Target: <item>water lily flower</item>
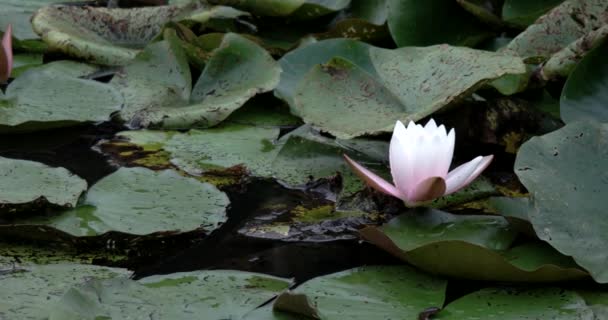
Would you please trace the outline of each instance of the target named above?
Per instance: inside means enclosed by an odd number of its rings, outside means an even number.
[[[9,24],[6,29],[3,36],[2,40],[0,43],[0,83],[5,83],[9,78],[11,74],[12,70],[13,61],[12,42],[12,26]]]
[[[390,167],[394,185],[388,182],[345,155],[345,159],[357,175],[373,188],[379,191],[403,200],[408,207],[418,206],[436,198],[454,193],[469,184],[485,170],[492,160],[494,155],[484,156],[479,156],[449,172],[449,168],[452,161],[455,142],[455,133],[453,128],[448,133],[443,125],[437,126],[432,118],[424,127],[411,122],[405,127],[402,122],[397,121],[390,144],[389,153]]]

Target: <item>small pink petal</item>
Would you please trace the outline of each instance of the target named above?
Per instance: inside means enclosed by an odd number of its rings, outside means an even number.
[[[431,177],[424,180],[417,185],[407,196],[407,202],[420,202],[432,200],[437,198],[443,196],[446,190],[446,181],[441,177]]]
[[[364,167],[360,165],[346,155],[343,155],[346,161],[357,175],[363,180],[370,186],[375,189],[386,194],[402,199],[403,197],[399,190],[394,186],[388,182]]]
[[[467,180],[475,170],[483,158],[482,156],[478,156],[470,161],[461,165],[448,173],[446,180],[447,189],[445,195],[450,194],[455,192],[462,188]]]
[[[3,83],[7,81],[11,75],[13,62],[12,41],[12,26],[9,24],[6,29],[3,37],[1,42],[0,51],[0,83]]]
[[[471,183],[489,166],[493,159],[493,155],[489,155],[484,157],[483,158],[475,170],[465,182],[464,184],[465,186]]]

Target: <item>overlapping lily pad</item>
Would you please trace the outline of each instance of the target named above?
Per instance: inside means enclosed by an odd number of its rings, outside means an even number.
[[[193,315],[211,320],[238,319],[272,298],[291,285],[290,280],[259,274],[227,270],[201,271],[147,277],[136,281],[121,276],[111,279],[92,280],[72,287],[60,300],[53,304],[49,314],[51,319],[63,319],[140,318],[153,316],[162,319],[192,319]]]
[[[122,107],[123,100],[119,92],[107,84],[78,78],[73,74],[73,70],[64,73],[55,68],[51,70],[44,66],[38,69],[29,70],[10,83],[4,95],[0,94],[0,131],[7,132],[30,131],[69,126],[86,122],[97,122],[108,121],[111,115]]]
[[[505,0],[502,9],[502,17],[504,21],[510,24],[521,27],[526,27],[532,24],[541,16],[565,0],[538,0],[534,1],[522,0]]]
[[[135,8],[112,8],[62,5],[44,7],[37,11],[32,20],[33,28],[51,48],[72,56],[100,64],[111,65],[123,65],[132,59],[152,40],[159,34],[163,25],[169,21],[178,20],[193,20],[199,22],[205,22],[214,17],[222,17],[233,18],[243,13],[233,10],[219,10],[208,5],[204,5],[197,1],[179,4],[163,6]]]
[[[282,59],[281,65],[287,65],[278,93],[284,99],[289,102],[293,113],[302,117],[305,121],[340,138],[350,138],[367,134],[375,134],[392,131],[395,120],[418,120],[467,95],[488,81],[507,74],[525,73],[525,67],[519,58],[483,51],[442,45],[422,48],[412,47],[390,50],[356,45],[353,55],[358,61],[351,60],[340,52],[350,43],[333,43],[342,45],[336,50],[331,45],[329,50],[319,43],[298,50]],[[298,64],[297,53],[310,55],[302,60],[305,65],[313,65],[312,68],[289,68],[290,64]],[[335,56],[329,62],[316,60],[327,56]],[[304,77],[290,75],[296,72],[307,72]]]
[[[607,40],[592,51],[578,64],[573,72],[568,79],[562,93],[560,101],[560,113],[563,120],[568,123],[579,120],[590,120],[604,122],[608,122],[608,67],[604,60],[608,52],[608,40]]]
[[[0,30],[4,30],[6,25],[11,24],[13,28],[13,35],[20,40],[34,39],[39,37],[32,29],[30,19],[33,13],[38,9],[52,4],[74,2],[80,2],[80,0],[29,0],[25,1],[21,0],[4,0],[0,5]]]
[[[208,231],[215,229],[226,220],[225,211],[229,201],[226,195],[210,185],[191,178],[184,177],[171,170],[157,172],[143,168],[122,168],[93,185],[80,206],[72,210],[50,217],[35,218],[20,222],[20,224],[40,224],[47,225],[76,236],[88,236],[99,235],[112,231],[137,235],[144,235],[164,231],[175,231],[186,232],[202,228]]]
[[[555,53],[561,50],[578,39],[608,23],[608,17],[605,13],[608,8],[608,3],[602,0],[568,0],[556,7],[521,33],[506,46],[504,52],[518,55],[528,60],[533,62],[545,60]]]
[[[362,237],[394,255],[426,271],[460,278],[507,281],[544,282],[585,278],[586,272],[578,268],[572,260],[559,254],[546,245],[536,244],[528,244],[511,248],[516,233],[504,218],[496,216],[456,216],[440,211],[429,209],[407,213],[397,217],[381,227],[368,227],[360,231]]]
[[[70,208],[75,206],[80,196],[87,188],[87,182],[63,168],[53,168],[37,162],[12,159],[0,157],[0,189],[4,191],[0,192],[0,216],[8,214],[13,216],[24,211],[33,211],[43,209],[48,206]]]
[[[343,9],[348,6],[351,0],[236,0],[212,0],[211,3],[227,5],[233,6],[242,10],[248,11],[261,16],[289,16],[301,19],[311,19]]]
[[[266,51],[253,42],[235,34],[226,34],[218,48],[214,50],[197,82],[192,87],[190,71],[187,60],[176,39],[171,38],[151,45],[132,63],[114,78],[111,83],[115,87],[125,96],[125,108],[120,112],[121,117],[133,127],[159,127],[173,129],[181,129],[193,127],[208,127],[216,125],[240,107],[250,98],[256,94],[274,89],[279,80],[280,67]]]
[[[443,304],[446,282],[442,280],[414,270],[406,266],[370,266],[352,269],[330,275],[318,277],[308,281],[289,292],[281,294],[274,304],[274,309],[288,311],[319,319],[333,320],[344,319],[415,319],[421,312],[430,307],[439,307]]]
[[[606,167],[608,160],[608,124],[604,123],[577,121],[549,134],[531,139],[522,146],[518,154],[515,169],[521,181],[531,193],[534,209],[529,214],[529,218],[538,236],[564,254],[572,256],[576,262],[589,271],[596,281],[603,283],[608,282],[608,272],[605,267],[608,262],[608,255],[604,249],[608,239],[608,223],[605,218],[606,204],[605,200],[608,196],[608,174]]]

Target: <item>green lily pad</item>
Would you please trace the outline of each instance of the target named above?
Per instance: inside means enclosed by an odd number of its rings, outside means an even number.
[[[538,0],[534,1],[522,0],[505,0],[502,9],[502,17],[504,21],[510,24],[524,28],[532,24],[541,16],[565,0]]]
[[[362,19],[376,25],[383,25],[387,21],[388,15],[388,0],[377,0],[373,1],[363,0],[352,0],[349,9],[350,15],[355,18]]]
[[[499,319],[503,320],[544,319],[566,320],[575,319],[594,320],[594,314],[580,295],[573,291],[556,288],[521,289],[515,288],[486,288],[463,297],[449,304],[432,319],[450,320]]]
[[[458,5],[457,1],[449,0],[428,0],[424,1],[408,0],[389,0],[388,26],[395,41],[399,47],[410,46],[425,46],[445,43],[457,46],[473,46],[491,35],[483,24],[479,23],[477,19]]]
[[[608,4],[603,0],[568,0],[553,9],[542,18],[538,20],[515,38],[504,48],[503,52],[520,56],[532,62],[541,61],[545,60],[578,39],[608,23],[608,17],[604,14],[608,8]]]
[[[461,278],[500,281],[547,282],[585,278],[587,273],[579,269],[572,260],[559,254],[546,245],[530,244],[510,248],[516,233],[502,216],[457,216],[436,210],[427,209],[408,213],[397,217],[380,227],[368,227],[359,231],[362,237],[394,255],[428,272]]]
[[[560,113],[563,120],[567,123],[573,122],[579,120],[591,120],[603,122],[608,122],[608,67],[605,62],[604,59],[608,53],[608,40],[607,40],[587,54],[574,70],[568,79],[562,93],[560,101]]]
[[[239,9],[251,12],[257,15],[264,16],[290,16],[302,19],[311,19],[344,9],[349,5],[350,0],[235,0],[212,0],[208,2],[216,4],[232,6]]]
[[[2,289],[0,293],[0,316],[6,319],[48,319],[49,311],[57,301],[61,300],[63,295],[67,292],[71,286],[84,282],[91,278],[104,279],[113,278],[119,276],[128,276],[129,272],[125,269],[121,269],[77,264],[50,264],[48,265],[3,265],[0,274],[0,285]]]
[[[227,12],[196,1],[186,3],[164,6],[129,8],[112,8],[58,5],[44,7],[37,11],[32,18],[32,26],[50,48],[78,58],[105,65],[123,65],[134,58],[148,43],[158,36],[164,24],[170,21],[192,20],[202,23],[206,22],[211,18],[224,16]]]
[[[377,134],[383,132],[392,132],[396,120],[412,120],[416,121],[469,94],[487,82],[507,74],[517,74],[526,72],[523,62],[518,58],[490,52],[459,47],[441,45],[428,47],[409,47],[393,50],[382,49],[373,47],[369,49],[369,57],[376,72],[370,73],[367,66],[361,67],[354,62],[336,56],[326,64],[313,67],[300,82],[295,91],[292,112],[302,117],[305,122],[341,138],[346,139],[368,134]]]
[[[493,27],[498,28],[502,27],[503,23],[500,17],[497,16],[498,10],[494,6],[493,1],[477,0],[456,0],[457,3],[464,9],[476,17],[481,21],[488,25]]]
[[[317,319],[331,320],[338,319],[415,319],[420,312],[430,307],[438,307],[443,304],[446,281],[419,272],[407,266],[371,266],[352,269],[341,272],[315,278],[306,282],[289,292],[281,294],[274,303],[274,309],[294,312]]]
[[[195,230],[201,227],[209,231],[215,229],[226,220],[225,210],[229,203],[227,196],[211,185],[190,178],[184,177],[171,170],[157,172],[142,168],[122,168],[114,173],[104,178],[91,187],[81,205],[75,209],[50,217],[37,218],[19,222],[23,224],[44,224],[76,236],[88,236],[99,235],[112,231],[137,235],[143,235],[165,231],[178,231],[185,232]]]
[[[35,53],[23,53],[19,54],[15,54],[13,62],[13,69],[11,75],[12,78],[16,78],[27,70],[31,69],[31,68],[39,66],[43,64],[43,55]]]
[[[4,191],[0,192],[0,215],[21,213],[23,211],[35,211],[48,206],[70,208],[75,206],[80,196],[87,188],[87,182],[62,167],[53,168],[37,162],[22,160],[18,160],[0,157],[0,189]]]
[[[32,30],[30,19],[36,10],[45,6],[58,3],[81,2],[81,0],[11,0],[3,0],[0,4],[0,30],[4,30],[7,25],[11,23],[13,30],[13,36],[20,40],[35,39],[39,36]]]
[[[191,319],[195,315],[211,320],[232,319],[241,319],[245,314],[271,299],[292,284],[289,280],[261,274],[227,270],[200,271],[147,277],[136,281],[123,277],[90,281],[73,287],[50,309],[50,319],[107,319],[130,318],[139,319],[152,315],[161,319]]]
[[[608,254],[604,249],[608,239],[608,222],[605,218],[606,204],[605,200],[608,196],[608,173],[606,169],[608,154],[608,124],[592,122],[573,122],[558,130],[540,137],[534,137],[522,146],[517,156],[515,171],[522,182],[530,192],[534,209],[529,214],[529,218],[539,238],[546,241],[563,254],[572,256],[577,263],[589,271],[596,281],[603,283],[608,282],[608,270],[604,267],[608,262]]]
[[[111,84],[125,96],[125,107],[119,115],[133,127],[159,127],[171,129],[181,129],[193,127],[208,127],[216,125],[240,107],[255,94],[268,91],[274,88],[279,80],[280,69],[278,65],[266,51],[253,42],[235,34],[225,34],[219,48],[214,50],[197,82],[192,87],[190,71],[186,57],[174,38],[156,43],[150,46],[112,80]]]
[[[57,69],[47,69],[44,65],[43,67],[27,71],[9,84],[4,95],[0,94],[0,131],[7,132],[30,131],[69,126],[86,122],[101,122],[110,120],[111,114],[121,108],[123,100],[119,93],[109,85],[91,80],[80,79],[73,76],[72,71],[67,73],[57,72]]]

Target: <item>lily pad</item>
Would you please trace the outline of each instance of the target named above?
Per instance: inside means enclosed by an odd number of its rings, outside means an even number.
[[[32,29],[30,19],[34,12],[40,8],[53,4],[75,2],[81,2],[81,0],[29,0],[25,1],[21,0],[3,0],[0,4],[0,30],[1,30],[10,23],[13,28],[13,36],[21,40],[35,39],[39,37]]]
[[[360,231],[362,237],[394,255],[428,272],[461,278],[500,281],[547,282],[585,278],[588,273],[579,269],[572,260],[559,254],[546,245],[530,244],[510,248],[516,234],[504,218],[497,216],[457,216],[431,209],[410,212],[397,217],[380,227],[367,227]]]
[[[257,15],[264,16],[291,16],[302,19],[311,19],[344,9],[349,5],[350,0],[235,0],[212,0],[208,2],[223,5],[232,6],[239,9],[251,12]]]
[[[1,266],[0,277],[0,286],[4,289],[0,290],[0,316],[6,319],[48,319],[49,311],[55,303],[61,300],[63,295],[67,292],[71,286],[84,282],[91,278],[104,279],[113,278],[119,276],[128,276],[129,272],[125,269],[121,269],[77,264],[51,264],[47,265],[29,265]]]
[[[589,53],[576,67],[568,79],[562,93],[560,101],[560,113],[563,120],[567,123],[573,122],[579,120],[592,120],[602,122],[608,122],[608,67],[604,60],[608,52],[608,39]]]
[[[203,5],[197,1],[187,3],[164,6],[129,8],[112,8],[62,5],[42,7],[32,18],[32,25],[34,29],[49,46],[52,50],[58,50],[69,55],[96,63],[107,65],[122,65],[133,59],[149,42],[159,35],[164,24],[170,21],[179,20],[192,20],[203,23],[216,16],[221,16],[226,13],[207,5]]]
[[[266,275],[237,271],[220,270],[216,271],[200,271],[147,277],[136,281],[123,277],[88,281],[80,285],[74,286],[58,301],[54,304],[50,312],[50,319],[114,319],[127,317],[137,319],[152,316],[162,319],[192,319],[193,314],[210,320],[233,319],[240,319],[246,314],[272,298],[292,284],[289,280]]]
[[[486,288],[463,297],[449,304],[434,317],[433,319],[452,320],[497,319],[505,320],[544,319],[566,320],[577,319],[594,320],[594,313],[586,304],[584,299],[576,292],[559,288],[540,288],[536,289],[516,288]]]
[[[369,72],[368,66],[361,67],[354,62],[337,56],[325,64],[314,66],[300,82],[295,91],[292,112],[302,117],[305,122],[341,138],[346,139],[368,134],[377,134],[383,132],[392,132],[396,120],[412,120],[416,121],[469,94],[487,82],[507,74],[518,74],[526,72],[522,61],[518,58],[490,52],[459,47],[440,45],[428,47],[409,47],[393,50],[382,49],[373,47],[369,49],[369,58],[373,64],[374,73]]]
[[[122,168],[114,173],[104,178],[91,187],[81,205],[74,209],[55,216],[31,219],[19,223],[28,224],[42,224],[56,228],[76,236],[91,236],[113,231],[137,235],[144,235],[164,231],[173,231],[188,232],[202,227],[210,232],[226,220],[225,210],[229,203],[227,196],[211,185],[190,178],[184,177],[171,170],[157,172],[142,168]]]
[[[502,9],[502,17],[504,21],[510,24],[524,28],[532,24],[540,17],[565,0],[538,0],[534,1],[524,0],[505,0]]]
[[[22,160],[18,160],[0,157],[0,189],[4,191],[0,192],[0,216],[8,213],[12,215],[26,211],[34,211],[48,206],[69,208],[75,206],[80,196],[87,188],[87,182],[63,168],[53,168],[37,162]]]
[[[443,304],[446,281],[419,272],[407,266],[370,266],[352,269],[341,272],[315,278],[306,282],[289,292],[281,294],[274,303],[274,309],[288,311],[308,316],[317,319],[331,320],[338,319],[415,319],[420,312],[430,307],[438,307]]]
[[[473,46],[491,35],[483,24],[479,23],[477,19],[458,5],[457,1],[449,0],[428,0],[424,1],[408,0],[389,0],[388,26],[395,41],[399,47],[410,46],[425,46],[445,43],[457,46]]]
[[[503,51],[510,54],[518,55],[531,62],[543,61],[578,39],[608,23],[608,17],[605,13],[608,8],[608,3],[603,0],[568,0],[556,7],[521,33],[508,44]]]
[[[578,264],[587,269],[597,282],[604,283],[608,282],[608,270],[604,267],[608,262],[608,254],[604,249],[608,239],[608,222],[605,218],[606,204],[605,200],[608,196],[608,173],[606,169],[608,154],[608,124],[604,123],[578,121],[571,123],[558,130],[543,136],[533,138],[524,144],[519,151],[515,165],[515,171],[522,182],[530,192],[534,209],[529,214],[529,218],[539,238],[546,241],[562,253],[573,257]]]
[[[86,122],[101,122],[110,120],[111,114],[121,108],[123,100],[119,93],[109,85],[95,81],[76,78],[72,74],[59,72],[55,69],[48,69],[44,66],[38,69],[29,70],[10,83],[4,95],[0,94],[0,131],[7,132],[30,131],[69,126]]]
[[[214,50],[196,84],[192,88],[190,71],[186,57],[174,38],[151,45],[110,82],[125,96],[125,107],[119,115],[133,127],[159,127],[171,129],[181,129],[193,127],[208,127],[216,125],[240,107],[255,94],[268,91],[274,88],[279,80],[280,69],[278,65],[266,51],[253,42],[235,34],[225,34],[219,48]]]

